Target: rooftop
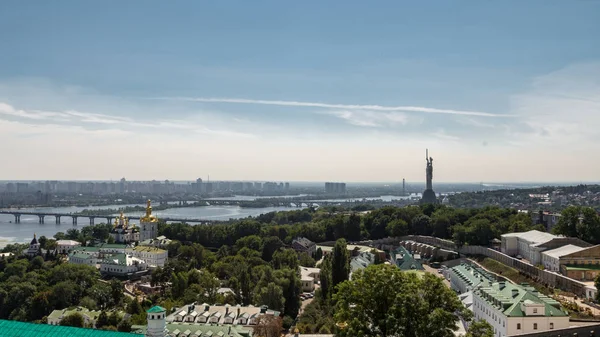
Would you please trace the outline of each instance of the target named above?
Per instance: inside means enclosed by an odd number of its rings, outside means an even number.
[[[503,234],[502,237],[516,237],[528,241],[532,243],[537,243],[546,242],[558,237],[554,235],[549,233],[534,230],[530,230],[532,231],[525,232],[511,233]]]
[[[88,259],[92,259],[93,257],[89,254],[87,254],[80,252],[75,251],[75,252],[68,256],[71,258]]]
[[[526,317],[521,304],[528,305],[534,304],[543,305],[545,309],[543,316],[564,317],[569,315],[562,310],[559,302],[538,292],[534,288],[527,285],[517,285],[507,282],[498,282],[486,287],[477,288],[474,292],[480,298],[502,311],[505,316],[510,317]]]
[[[141,252],[164,253],[167,251],[156,247],[150,246],[143,246],[139,245],[133,248],[128,248],[134,251]]]
[[[422,264],[414,258],[406,248],[399,246],[395,252],[395,261],[398,268],[404,271],[411,270],[424,270]]]
[[[169,332],[169,336],[174,336],[181,337],[185,336],[194,337],[203,337],[207,336],[214,337],[249,337],[252,335],[251,331],[241,326],[233,325],[220,326],[208,325],[197,325],[181,323],[176,324],[174,323],[167,323],[166,327]],[[143,325],[132,326],[132,331],[141,334],[145,334],[147,326]]]
[[[119,254],[115,254],[109,257],[105,258],[102,262],[104,264],[125,265],[130,266],[136,263],[143,264],[147,263],[146,262],[140,259],[126,254],[121,253]]]
[[[360,254],[356,256],[351,259],[350,264],[351,272],[354,272],[360,269],[366,268],[370,265],[375,263],[375,257],[372,253],[368,252],[361,252]]]
[[[584,250],[587,249],[570,244],[564,246],[554,249],[542,252],[542,254],[544,254],[554,258],[559,259],[560,257]]]
[[[28,323],[16,321],[0,320],[0,333],[2,337],[55,337],[59,336],[78,337],[129,337],[127,336],[143,337],[140,334],[101,330],[63,326],[57,326],[53,325]]]
[[[74,246],[81,245],[81,243],[77,241],[71,240],[59,240],[55,242],[58,244],[56,245],[63,246],[67,246],[65,245]]]
[[[488,286],[494,282],[495,278],[484,270],[480,268],[469,265],[470,264],[461,263],[461,264],[451,268],[454,273],[472,287],[479,286]]]
[[[293,242],[295,242],[301,245],[306,248],[308,248],[313,245],[314,245],[314,243],[308,239],[304,237],[298,237],[294,239]]]

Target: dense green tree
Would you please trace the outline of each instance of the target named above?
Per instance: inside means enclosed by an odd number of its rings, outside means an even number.
[[[115,305],[119,305],[123,299],[124,295],[124,287],[122,282],[116,279],[112,279],[110,282],[111,294],[111,298],[113,302]],[[116,324],[111,324],[114,325]]]
[[[335,288],[339,284],[344,281],[348,279],[350,270],[349,265],[349,253],[347,247],[346,240],[340,239],[336,241],[332,254],[332,258],[331,265],[332,275],[331,279],[332,283],[332,288]]]
[[[128,319],[123,319],[118,323],[117,328],[117,330],[121,332],[131,332],[131,326],[132,324],[130,320]]]
[[[430,235],[433,233],[432,222],[430,217],[424,214],[421,214],[414,217],[411,222],[411,230],[413,234],[420,235]]]
[[[109,315],[108,320],[109,326],[113,326],[115,327],[118,325],[121,320],[121,318],[117,311],[111,311],[113,312]]]
[[[62,326],[81,327],[85,327],[85,321],[83,316],[79,313],[72,313],[62,318],[59,323]]]
[[[311,267],[311,268],[315,266],[316,261],[305,252],[298,252],[297,254],[299,262],[299,265],[305,267]]]
[[[266,237],[263,241],[262,252],[262,259],[267,262],[271,261],[274,254],[277,251],[284,246],[284,244],[279,237],[275,236],[268,236],[270,237]]]
[[[323,256],[323,252],[321,247],[318,247],[316,250],[314,255],[313,258],[317,261],[321,260],[321,259]]]
[[[564,235],[568,237],[577,237],[578,233],[577,228],[580,221],[581,207],[577,206],[569,206],[561,212],[561,216],[557,224],[552,231],[556,234]]]
[[[273,254],[273,258],[271,262],[274,268],[277,269],[287,268],[297,270],[299,266],[299,262],[297,253],[292,249],[285,249],[277,251]]]
[[[101,329],[104,327],[109,325],[109,321],[107,313],[103,309],[99,315],[96,321],[96,327],[97,329]]]
[[[320,285],[321,295],[324,301],[331,297],[333,292],[332,277],[332,267],[331,256],[326,256],[321,264],[321,270],[319,275],[320,279]]]
[[[494,330],[493,328],[487,321],[483,320],[476,320],[470,324],[465,337],[494,337]]]
[[[386,232],[388,236],[395,237],[399,237],[403,236],[408,235],[409,231],[409,227],[407,223],[402,219],[396,219],[389,222],[386,227]]]
[[[251,236],[243,237],[241,238],[236,241],[235,246],[235,250],[238,251],[243,248],[245,247],[260,252],[262,249],[263,242],[261,237],[257,235],[249,235]]]
[[[267,305],[270,309],[284,312],[285,299],[283,295],[283,291],[280,286],[272,282],[265,287],[260,288],[256,295],[256,305]]]
[[[334,298],[337,303],[337,309],[335,317],[338,322],[347,322],[347,327],[338,335],[345,336],[383,337],[392,336],[420,337],[443,336],[453,337],[456,329],[456,312],[467,319],[471,318],[470,314],[464,307],[454,292],[445,286],[441,279],[431,274],[426,274],[421,278],[413,273],[405,273],[393,266],[383,264],[370,266],[354,273],[352,280],[341,283]]]

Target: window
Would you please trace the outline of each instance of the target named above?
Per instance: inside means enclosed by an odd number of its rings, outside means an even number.
[[[517,330],[520,330],[521,328],[521,324],[519,323],[517,323]]]
[[[538,326],[537,327],[537,323],[534,323],[533,325],[533,329],[536,330],[537,330]]]
[[[533,311],[534,314],[537,314],[538,313],[538,309],[536,308],[534,308]]]

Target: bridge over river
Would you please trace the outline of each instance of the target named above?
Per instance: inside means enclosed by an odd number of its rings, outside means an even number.
[[[106,219],[107,223],[111,223],[116,216],[112,215],[83,215],[75,213],[62,213],[40,212],[6,211],[4,211],[0,211],[0,214],[9,214],[15,216],[15,223],[21,223],[21,215],[32,216],[38,216],[40,224],[45,224],[45,217],[55,217],[55,224],[61,224],[61,217],[71,217],[73,225],[77,225],[79,218],[89,218],[89,224],[92,225],[95,223],[95,219]],[[200,219],[190,218],[172,218],[166,217],[161,219],[162,221],[169,222],[191,222],[203,224],[210,224],[224,222],[219,220]],[[127,216],[131,220],[139,220],[141,216]]]

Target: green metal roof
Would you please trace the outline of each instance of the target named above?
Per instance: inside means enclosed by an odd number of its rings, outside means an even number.
[[[507,282],[498,282],[486,287],[482,287],[476,290],[477,294],[485,301],[498,308],[508,317],[525,317],[525,313],[521,309],[522,302],[531,302],[544,305],[545,311],[543,316],[563,317],[569,315],[562,310],[559,302],[551,298],[536,291],[535,288],[525,285],[517,285]]]
[[[128,246],[125,244],[113,244],[103,243],[96,246],[99,248],[107,248],[120,249],[124,249]]]
[[[166,312],[166,309],[160,306],[154,306],[148,310],[147,313],[155,313]]]
[[[403,271],[414,270],[424,270],[422,263],[418,261],[414,259],[414,258],[406,248],[399,246],[393,254],[402,254],[402,259],[396,259],[396,256],[394,255],[394,260],[398,268]]]
[[[130,333],[81,328],[62,326],[58,326],[43,324],[38,324],[4,320],[0,320],[0,336],[5,337],[88,337],[139,337],[143,335],[134,333]]]
[[[83,259],[91,259],[92,257],[91,255],[83,253],[74,252],[69,256],[72,257]]]
[[[184,323],[178,324],[167,323],[166,327],[169,333],[176,335],[189,330],[191,335],[196,334],[204,337],[205,336],[240,337],[251,337],[252,333],[251,330],[238,325],[218,325],[192,324],[188,324]],[[132,326],[132,330],[140,334],[144,334],[148,326],[142,325],[137,326]]]
[[[581,271],[596,270],[600,270],[600,265],[580,264],[582,265],[565,265],[566,270]]]

